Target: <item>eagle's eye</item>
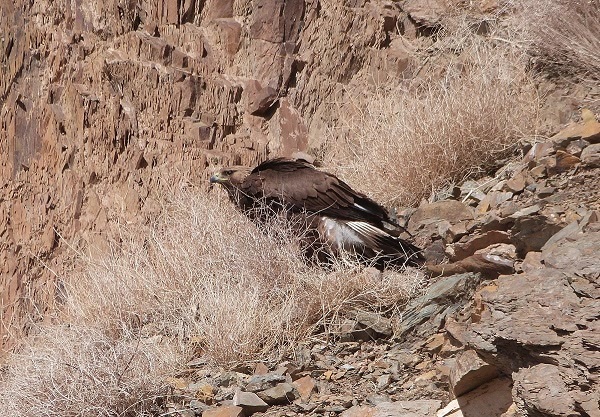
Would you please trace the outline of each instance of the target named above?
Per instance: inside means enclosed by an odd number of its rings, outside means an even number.
[[[224,175],[228,176],[232,175],[234,171],[232,170],[226,170],[222,172],[224,173]]]

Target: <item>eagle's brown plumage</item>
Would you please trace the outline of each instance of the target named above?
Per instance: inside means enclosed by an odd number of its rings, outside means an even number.
[[[230,197],[246,214],[255,219],[264,217],[265,208],[273,212],[285,210],[289,215],[304,219],[301,223],[308,227],[307,236],[309,240],[308,253],[317,255],[322,261],[329,253],[336,254],[345,251],[356,253],[365,261],[381,268],[387,265],[403,266],[407,265],[414,266],[422,264],[423,260],[420,249],[408,242],[397,237],[400,228],[383,207],[363,194],[355,191],[347,184],[333,175],[317,169],[307,161],[276,158],[264,162],[251,170],[245,167],[233,167],[221,169],[210,178],[211,183],[219,183],[226,189]]]

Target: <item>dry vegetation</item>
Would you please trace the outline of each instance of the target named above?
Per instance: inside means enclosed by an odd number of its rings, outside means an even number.
[[[88,417],[126,415],[136,416],[156,415],[157,406],[167,393],[164,379],[174,367],[176,356],[171,345],[155,340],[145,340],[129,335],[116,339],[109,336],[101,329],[86,325],[57,325],[38,328],[38,335],[27,340],[28,345],[18,354],[13,354],[6,368],[0,401],[0,409],[5,416],[46,416],[51,417],[84,416]]]
[[[62,321],[70,324],[41,327],[26,349],[13,357],[4,376],[3,393],[0,397],[0,410],[21,410],[16,415],[138,415],[151,409],[157,396],[165,393],[165,375],[175,375],[189,359],[200,356],[215,366],[255,360],[274,361],[289,353],[303,339],[333,332],[343,314],[356,309],[388,309],[397,307],[419,288],[423,277],[416,272],[387,273],[382,277],[361,268],[338,264],[329,271],[305,264],[299,252],[298,238],[285,223],[276,223],[262,233],[221,195],[197,192],[178,192],[165,206],[162,218],[152,227],[126,231],[119,249],[99,260],[85,259],[85,271],[66,282],[66,302]]]
[[[360,184],[375,199],[388,204],[413,205],[445,186],[488,169],[501,158],[507,156],[522,137],[534,134],[537,121],[538,99],[532,79],[524,69],[525,63],[522,52],[503,42],[496,42],[473,34],[465,36],[464,32],[441,38],[430,50],[433,54],[432,67],[428,72],[437,71],[442,76],[415,79],[409,84],[377,87],[368,97],[348,93],[349,101],[340,106],[339,117],[341,128],[335,129],[325,157],[327,164],[335,166],[338,172],[352,184]],[[448,63],[449,51],[452,46],[459,51]],[[443,69],[436,65],[436,55],[442,55]]]
[[[574,77],[576,81],[590,82],[595,83],[600,79],[600,0],[532,0],[525,3],[523,14],[517,17],[518,21],[524,26],[519,29],[525,33],[524,39],[529,44],[531,53],[536,57],[536,63],[541,70],[550,72],[554,76],[565,76]]]

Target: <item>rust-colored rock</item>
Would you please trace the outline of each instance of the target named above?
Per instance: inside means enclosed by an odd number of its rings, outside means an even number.
[[[499,275],[514,273],[514,260],[504,257],[496,255],[482,253],[478,253],[453,263],[427,266],[428,271],[434,275],[450,276],[456,274],[460,274],[468,272],[477,272],[488,278],[495,278]]]
[[[516,174],[510,179],[506,182],[505,186],[507,190],[513,193],[519,193],[523,191],[527,184],[527,177],[525,171],[521,171]]]
[[[462,395],[495,378],[498,374],[496,367],[487,363],[480,358],[474,350],[468,350],[458,355],[451,369],[450,376],[450,383],[451,389],[455,397]]]
[[[575,416],[579,414],[575,412],[575,401],[564,379],[569,376],[562,370],[556,366],[548,364],[540,364],[530,368],[522,369],[514,375],[514,390],[516,394],[516,404],[521,413],[526,415],[532,412],[544,415],[567,416]]]
[[[316,389],[316,384],[314,380],[308,375],[303,377],[296,380],[292,383],[297,390],[299,394],[302,401],[308,401],[311,395]]]
[[[409,0],[403,3],[403,7],[416,22],[424,26],[435,26],[439,24],[443,15],[447,10],[446,3],[435,0],[427,0],[423,1],[417,0]]]
[[[542,158],[551,155],[554,151],[554,147],[552,143],[548,142],[540,142],[533,145],[532,147],[525,156],[523,160],[525,162],[538,161]]]
[[[269,371],[269,369],[264,363],[260,362],[258,363],[257,363],[254,369],[254,375],[266,375]]]
[[[444,220],[448,221],[449,225],[455,224],[467,220],[474,220],[474,215],[473,210],[465,204],[458,201],[450,200],[446,200],[428,204],[423,204],[414,212],[410,218],[408,227],[411,232],[433,223],[437,224],[440,220]]]
[[[600,296],[596,282],[600,277],[597,253],[600,248],[600,232],[575,230],[542,250],[543,267],[528,268],[526,273],[502,277],[496,281],[494,291],[482,290],[479,294],[482,306],[478,319],[471,324],[450,326],[452,334],[473,349],[489,363],[495,365],[505,374],[516,373],[513,397],[518,410],[522,413],[532,410],[537,413],[552,415],[578,415],[576,410],[597,401],[592,393],[598,391],[598,383],[585,369],[594,369],[600,365],[600,355],[596,354],[594,346],[598,346],[598,321],[593,318],[597,315],[597,300]]]
[[[278,94],[276,90],[269,86],[263,88],[258,80],[254,80],[247,83],[245,93],[247,96],[247,110],[250,114],[262,116],[270,109],[278,99]]]
[[[463,243],[457,243],[449,247],[447,251],[450,255],[452,260],[460,260],[472,255],[477,251],[485,248],[491,245],[501,243],[510,243],[510,234],[507,232],[496,230],[492,230],[482,234],[473,236]]]
[[[482,214],[487,212],[498,207],[503,203],[507,201],[513,197],[513,193],[509,191],[505,192],[497,191],[490,191],[483,200],[482,199],[477,207],[477,213]]]
[[[542,261],[542,252],[537,252],[531,251],[533,252],[528,252],[523,261],[521,265],[522,272],[529,272],[540,269],[544,268]]]
[[[553,142],[559,146],[566,147],[568,143],[574,140],[582,139],[592,143],[596,143],[600,142],[600,123],[593,118],[591,118],[581,123],[573,123],[551,138]]]
[[[552,158],[548,159],[546,164],[547,170],[550,175],[554,175],[562,172],[567,171],[573,168],[581,162],[580,159],[569,153],[561,150],[558,150]]]

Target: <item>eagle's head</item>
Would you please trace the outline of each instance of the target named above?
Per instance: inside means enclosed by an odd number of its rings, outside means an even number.
[[[210,183],[213,184],[217,183],[222,185],[228,189],[231,187],[239,188],[239,187],[250,172],[251,168],[240,166],[232,166],[223,168],[215,172],[210,178]]]

